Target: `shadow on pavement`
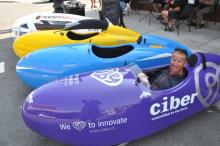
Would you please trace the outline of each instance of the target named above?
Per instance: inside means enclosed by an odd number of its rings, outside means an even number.
[[[14,1],[0,1],[0,3],[18,3],[20,2]]]
[[[42,1],[40,2],[34,2],[31,4],[43,4],[52,3],[54,2],[46,1]]]

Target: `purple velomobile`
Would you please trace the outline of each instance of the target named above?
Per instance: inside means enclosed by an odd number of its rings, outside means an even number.
[[[106,70],[102,70],[90,73],[73,75],[47,84],[33,91],[26,99],[22,107],[22,116],[27,126],[34,131],[50,139],[56,140],[62,143],[79,146],[107,146],[121,143],[147,136],[172,125],[206,108],[213,103],[220,99],[220,56],[209,54],[197,53],[191,56],[189,63],[186,67],[188,74],[184,81],[176,86],[169,89],[158,91],[151,90],[139,80],[137,80],[137,74],[142,71],[135,65],[119,68],[114,68]],[[150,73],[153,68],[144,70],[145,73]]]

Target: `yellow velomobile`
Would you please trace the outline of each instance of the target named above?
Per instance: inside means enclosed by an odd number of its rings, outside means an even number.
[[[13,45],[14,51],[17,56],[22,57],[26,55],[27,53],[43,48],[47,48],[53,46],[58,46],[67,44],[86,43],[92,43],[98,45],[105,46],[109,46],[121,44],[128,43],[136,42],[140,36],[140,34],[132,30],[112,25],[104,21],[97,20],[93,19],[89,19],[87,20],[83,20],[79,21],[76,23],[72,24],[68,24],[65,29],[61,30],[52,30],[40,31],[28,33],[19,37],[15,40]]]

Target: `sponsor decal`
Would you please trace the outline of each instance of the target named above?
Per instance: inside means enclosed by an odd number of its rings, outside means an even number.
[[[72,68],[77,66],[78,65],[73,63],[71,64],[63,64],[62,67],[67,68]]]
[[[108,86],[117,86],[121,84],[123,80],[123,75],[120,73],[118,68],[114,69],[100,70],[99,71],[93,72],[90,76],[95,79],[99,81]]]
[[[82,19],[80,18],[74,17],[70,15],[61,16],[57,16],[47,15],[45,16],[39,15],[34,18],[37,20],[59,20],[57,21],[70,20],[68,21],[73,20],[77,20],[75,21],[80,20]]]
[[[163,98],[164,99],[160,102],[152,104],[150,108],[150,114],[155,117],[153,117],[152,120],[154,120],[162,118],[169,116],[173,114],[179,113],[179,112],[187,110],[189,105],[194,103],[195,98],[197,95],[197,93],[193,93],[190,95],[184,95],[184,96],[180,98],[179,97],[171,96],[169,99],[167,96]]]
[[[68,76],[64,78],[64,86],[68,86],[75,85],[79,84],[80,80],[79,78],[79,74],[75,74],[75,75]]]
[[[198,93],[198,97],[199,101],[203,104],[204,107],[209,107],[219,95],[220,85],[220,66],[215,63],[211,62],[207,62],[206,65],[207,65],[207,69],[203,70],[203,65],[201,64],[196,68],[194,74],[195,80],[195,84],[196,92]],[[205,88],[206,88],[207,92],[207,93],[201,90]]]
[[[26,102],[30,104],[31,103],[33,103],[33,94],[36,92],[32,91],[28,96],[26,100]]]
[[[101,32],[103,30],[101,29],[93,29],[91,28],[87,30],[90,32]]]
[[[114,126],[122,125],[126,124],[128,121],[129,120],[125,117],[122,118],[114,119],[102,121],[101,120],[94,122],[88,122],[80,120],[74,121],[71,123],[60,123],[59,126],[60,130],[64,131],[73,130],[82,131],[87,128],[88,129],[90,133],[94,133],[110,131],[115,129],[116,127]]]
[[[146,98],[152,95],[151,93],[147,91],[143,91],[141,95],[140,94],[139,98],[142,99]]]
[[[121,43],[125,42],[125,40],[117,40],[114,42]]]

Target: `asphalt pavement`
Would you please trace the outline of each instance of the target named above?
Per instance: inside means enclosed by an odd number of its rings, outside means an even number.
[[[18,57],[15,56],[12,49],[13,41],[11,37],[10,29],[14,21],[20,17],[34,12],[47,11],[52,11],[52,3],[45,3],[39,0],[20,0],[20,2],[10,1],[4,0],[6,1],[0,1],[0,63],[4,61],[4,72],[0,74],[0,117],[0,146],[62,146],[63,144],[45,138],[27,128],[22,119],[20,113],[20,108],[26,96],[30,93],[31,89],[26,86],[16,77],[15,68]],[[130,142],[127,146],[203,146],[220,146],[220,124],[218,123],[220,120],[220,110],[218,110],[220,104],[218,103],[214,108],[213,106],[196,115],[189,118],[175,125],[150,136]],[[178,37],[176,32],[167,32],[163,31],[163,26],[156,19],[152,19],[151,25],[148,25],[148,18],[140,22],[139,21],[142,17],[147,15],[147,13],[143,11],[136,11],[129,15],[124,17],[125,23],[127,27],[141,33],[148,33],[161,35],[172,39],[182,43],[194,51],[198,51],[214,53],[220,55],[220,24],[215,25],[214,23],[210,22],[207,29],[198,29],[192,28],[190,33],[185,24],[181,25],[180,30],[180,34]],[[90,0],[81,0],[82,2],[87,4],[86,9],[86,16],[98,18],[98,10],[90,9]]]

